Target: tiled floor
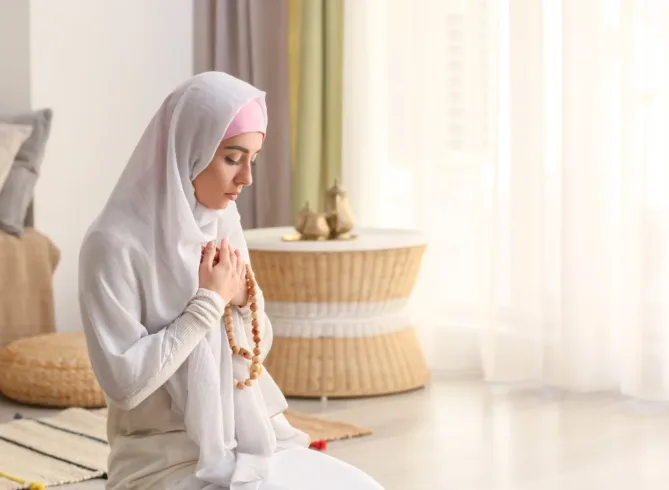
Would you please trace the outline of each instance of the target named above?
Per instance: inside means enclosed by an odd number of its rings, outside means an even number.
[[[362,468],[380,481],[387,490],[509,490],[630,490],[663,490],[669,487],[669,406],[637,403],[610,395],[569,395],[543,390],[495,387],[471,380],[439,380],[423,390],[401,395],[362,400],[332,400],[327,402],[291,400],[291,408],[318,413],[374,428],[374,435],[330,444],[328,452]],[[9,420],[18,407],[0,399],[0,421]],[[100,480],[67,487],[67,490],[100,490],[103,484]]]

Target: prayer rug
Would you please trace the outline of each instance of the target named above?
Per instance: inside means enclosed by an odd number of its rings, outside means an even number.
[[[106,437],[106,409],[92,410],[68,408],[53,416],[41,418],[24,418],[18,413],[15,420],[0,425],[0,490],[41,490],[46,487],[79,482],[96,478],[105,477],[109,448]],[[291,424],[309,434],[312,440],[332,441],[371,434],[371,430],[346,423],[327,419],[288,409],[285,414]]]

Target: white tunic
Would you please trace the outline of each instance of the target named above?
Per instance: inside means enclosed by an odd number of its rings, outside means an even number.
[[[146,371],[145,382],[137,388],[131,397],[112,399],[108,393],[125,393],[128,387],[127,380],[111,371],[96,370],[102,386],[107,388],[108,409],[107,434],[111,450],[108,465],[107,490],[211,490],[225,488],[208,484],[194,477],[198,461],[199,448],[187,435],[182,415],[172,410],[172,400],[167,390],[159,383],[170,376],[172,370],[185,360],[192,350],[211,329],[222,328],[221,319],[225,305],[218,294],[199,288],[183,313],[164,329],[153,335],[136,334],[144,344],[152,343],[154,347],[169,351],[169,355],[159,363],[152,363],[149,355],[138,368]],[[273,416],[273,426],[277,431],[278,446],[271,460],[271,468],[267,480],[259,486],[259,490],[344,490],[382,490],[381,486],[363,472],[341,461],[322,453],[304,448],[308,441],[294,441],[295,432],[281,412]],[[114,365],[117,353],[103,344],[129,345],[133,340],[124,329],[89,320],[84,327],[94,365]],[[101,279],[97,288],[89,284],[80,299],[84,319],[101,318],[100,308],[107,300],[101,296],[109,292]],[[262,336],[268,351],[271,344],[271,322],[264,316]],[[133,293],[132,284],[127,283],[127,294]],[[99,278],[103,279],[105,267],[101,266]],[[148,353],[153,348],[143,345]],[[235,331],[238,338],[242,332]]]

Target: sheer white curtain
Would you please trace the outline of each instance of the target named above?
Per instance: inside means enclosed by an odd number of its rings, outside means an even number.
[[[653,0],[348,0],[346,4],[343,178],[361,225],[420,228],[431,240],[412,305],[429,360],[436,371],[479,369],[486,380],[496,382],[535,382],[577,391],[613,390],[644,399],[669,400],[669,104],[669,31],[663,21],[669,17],[669,1]]]

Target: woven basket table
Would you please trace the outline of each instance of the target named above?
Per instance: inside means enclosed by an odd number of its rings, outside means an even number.
[[[356,230],[356,239],[345,241],[290,241],[282,238],[295,233],[293,229],[280,227],[247,230],[245,234],[255,274],[265,299],[265,310],[272,324],[274,337],[265,365],[285,395],[291,397],[359,397],[397,393],[423,387],[429,379],[429,371],[414,328],[405,309],[417,277],[426,245],[419,233],[403,230]]]
[[[97,382],[89,360],[84,336],[82,332],[58,332],[17,340],[0,349],[0,392],[7,397],[16,401],[36,406],[96,408],[104,407],[106,403],[102,391]]]

